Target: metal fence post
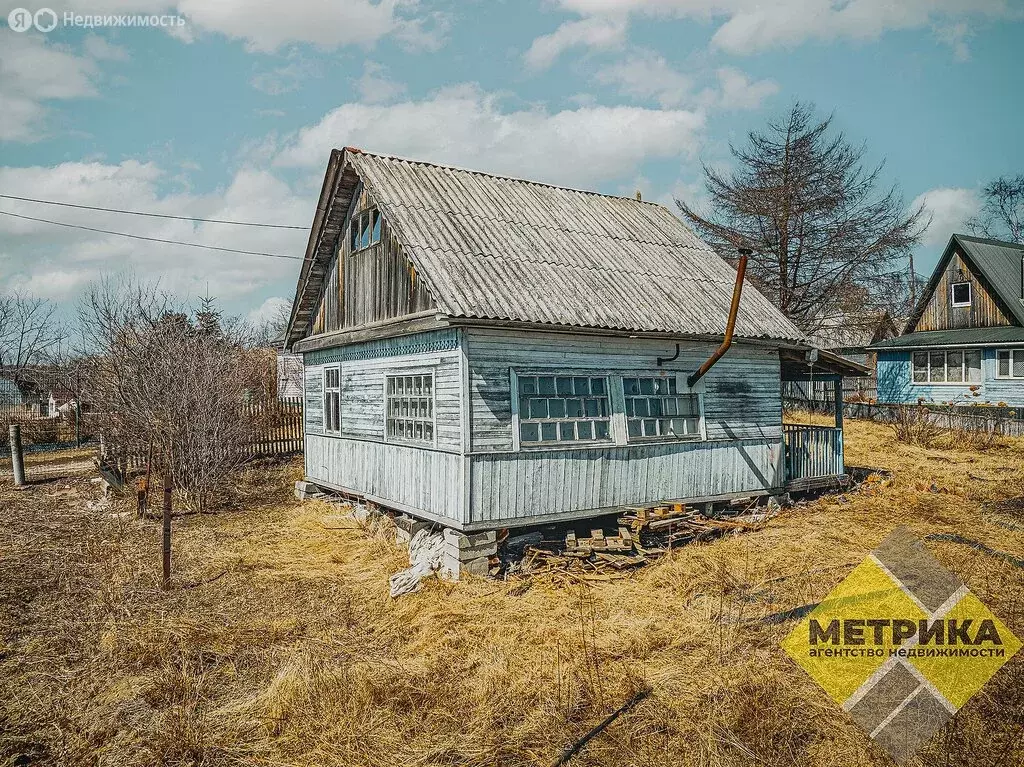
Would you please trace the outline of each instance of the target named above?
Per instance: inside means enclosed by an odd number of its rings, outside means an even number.
[[[25,476],[24,459],[22,446],[20,424],[10,424],[9,431],[12,470],[15,487],[21,487],[25,486]]]

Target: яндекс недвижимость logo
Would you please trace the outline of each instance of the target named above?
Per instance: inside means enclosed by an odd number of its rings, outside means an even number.
[[[785,650],[853,719],[871,738],[899,762],[905,760],[932,737],[1018,650],[1022,643],[972,594],[959,578],[941,565],[911,533],[901,527],[890,535],[827,596],[782,642]]]

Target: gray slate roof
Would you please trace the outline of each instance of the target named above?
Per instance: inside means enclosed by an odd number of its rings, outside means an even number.
[[[346,149],[341,162],[355,170],[382,211],[443,314],[453,317],[702,336],[721,336],[725,329],[736,272],[663,206],[628,198],[616,197],[451,167]],[[747,282],[735,328],[737,336],[803,343],[804,336],[772,303]]]
[[[869,347],[874,350],[889,349],[905,349],[930,346],[974,345],[988,345],[1024,343],[1024,327],[1006,326],[928,331],[916,332],[878,342]]]

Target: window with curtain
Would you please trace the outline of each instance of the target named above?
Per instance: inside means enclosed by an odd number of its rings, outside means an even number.
[[[922,351],[914,352],[912,358],[912,379],[914,383],[944,383],[965,384],[980,383],[982,379],[981,368],[981,351],[977,349],[962,350]]]

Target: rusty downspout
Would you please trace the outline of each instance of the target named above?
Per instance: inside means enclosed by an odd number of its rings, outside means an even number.
[[[740,256],[737,266],[737,275],[724,338],[721,344],[715,351],[700,367],[697,371],[687,377],[687,386],[692,389],[697,382],[701,380],[727,351],[731,346],[742,290],[748,259],[752,251],[746,248],[738,248]]]

